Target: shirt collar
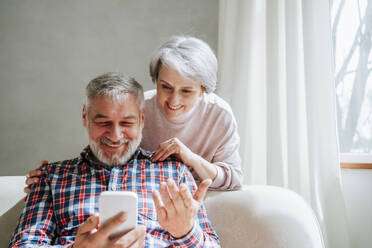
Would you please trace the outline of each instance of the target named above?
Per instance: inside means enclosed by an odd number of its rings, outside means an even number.
[[[80,154],[81,158],[81,160],[95,167],[111,168],[116,167],[121,167],[125,165],[111,166],[107,165],[101,162],[96,161],[92,152],[89,145],[87,145]],[[136,160],[145,159],[150,160],[153,154],[154,153],[143,149],[139,147],[135,152],[132,157],[126,164],[129,164],[132,160]]]

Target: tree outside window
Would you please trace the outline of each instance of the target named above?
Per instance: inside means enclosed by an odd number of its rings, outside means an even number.
[[[331,0],[332,10],[332,33],[334,54],[335,72],[335,79],[337,98],[337,123],[340,147],[340,153],[367,153],[372,154],[372,75],[371,77],[372,66],[372,0]]]

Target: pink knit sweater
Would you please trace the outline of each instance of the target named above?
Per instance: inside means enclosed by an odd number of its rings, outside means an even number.
[[[210,188],[223,190],[236,189],[240,187],[242,182],[242,177],[241,162],[239,154],[239,147],[240,139],[237,130],[236,121],[229,105],[223,99],[212,93],[203,95],[193,109],[176,119],[169,120],[157,103],[156,94],[156,90],[145,91],[145,106],[146,112],[145,125],[143,131],[143,137],[141,147],[147,150],[155,151],[159,144],[171,138],[176,137],[192,151],[217,166],[217,175]]]

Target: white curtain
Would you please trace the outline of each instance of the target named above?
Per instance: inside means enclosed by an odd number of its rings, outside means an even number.
[[[246,184],[268,184],[286,187],[297,192],[305,198],[314,210],[322,227],[327,248],[339,248],[350,247],[345,206],[341,191],[336,125],[335,90],[333,76],[329,0],[220,0],[219,46],[218,50],[220,78],[218,93],[230,103],[237,119],[241,141],[241,153]]]

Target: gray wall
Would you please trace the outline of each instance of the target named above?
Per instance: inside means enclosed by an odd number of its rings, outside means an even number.
[[[133,76],[142,84],[146,90],[154,87],[148,75],[148,62],[152,52],[172,34],[184,34],[193,35],[205,40],[216,52],[218,35],[218,0],[189,0],[185,1],[163,0],[127,0],[62,0],[0,0],[0,112],[1,116],[0,175],[23,175],[30,169],[36,168],[42,159],[53,161],[75,157],[87,143],[85,131],[81,123],[81,109],[83,101],[84,88],[89,80],[102,73],[109,71],[120,71]]]

